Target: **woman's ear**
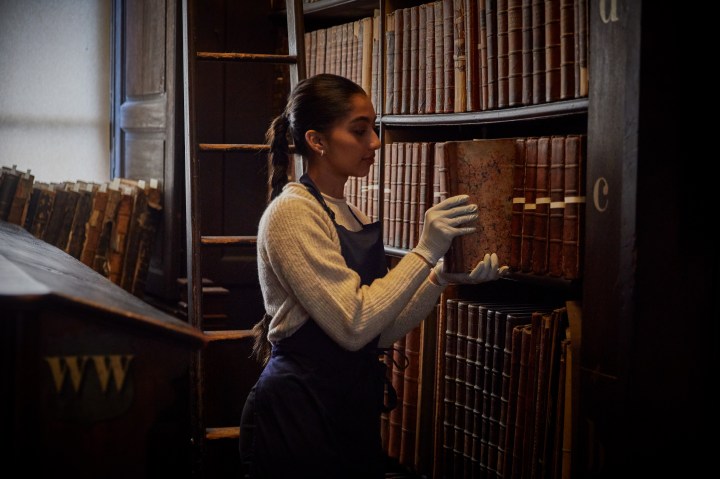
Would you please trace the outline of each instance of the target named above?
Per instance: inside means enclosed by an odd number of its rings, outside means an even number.
[[[312,150],[321,156],[324,155],[325,146],[325,142],[322,134],[315,130],[308,130],[305,134],[306,143],[310,148]]]

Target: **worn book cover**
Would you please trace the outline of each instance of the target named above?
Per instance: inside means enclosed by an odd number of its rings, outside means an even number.
[[[445,258],[445,271],[462,272],[470,272],[486,254],[496,252],[501,265],[507,264],[510,258],[510,251],[513,183],[513,170],[516,152],[514,139],[477,140],[445,142],[443,150],[448,197],[460,194],[470,195],[470,202],[478,205],[478,214],[477,229],[475,233],[455,238]]]

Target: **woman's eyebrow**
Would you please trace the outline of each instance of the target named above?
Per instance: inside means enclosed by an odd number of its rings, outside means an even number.
[[[351,123],[364,122],[370,123],[374,123],[374,120],[371,120],[370,117],[366,116],[361,116],[351,120]]]

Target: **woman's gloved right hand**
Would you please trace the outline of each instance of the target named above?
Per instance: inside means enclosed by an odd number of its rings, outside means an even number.
[[[417,245],[412,251],[426,259],[429,264],[435,265],[438,261],[449,249],[452,241],[455,237],[476,232],[476,226],[470,224],[478,219],[477,205],[468,203],[469,195],[458,195],[446,199],[428,209],[424,216],[424,226]]]

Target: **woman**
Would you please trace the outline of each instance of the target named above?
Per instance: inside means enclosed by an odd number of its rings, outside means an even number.
[[[240,450],[247,477],[384,478],[384,466],[379,427],[384,395],[384,364],[379,359],[379,349],[389,347],[427,317],[448,282],[480,282],[498,278],[497,256],[488,254],[472,273],[447,276],[438,263],[456,236],[473,232],[478,206],[467,203],[467,196],[452,197],[428,209],[418,245],[391,270],[387,268],[380,223],[370,223],[365,215],[342,198],[348,176],[366,177],[380,143],[374,129],[376,117],[371,101],[360,86],[341,76],[323,74],[301,81],[291,93],[285,111],[271,123],[267,137],[271,150],[271,200],[261,219],[258,234],[258,269],[267,314],[256,327],[256,354],[267,364],[246,402],[241,421]],[[288,182],[288,134],[307,165],[307,173],[297,182]],[[269,358],[260,350],[271,347],[273,352]]]

